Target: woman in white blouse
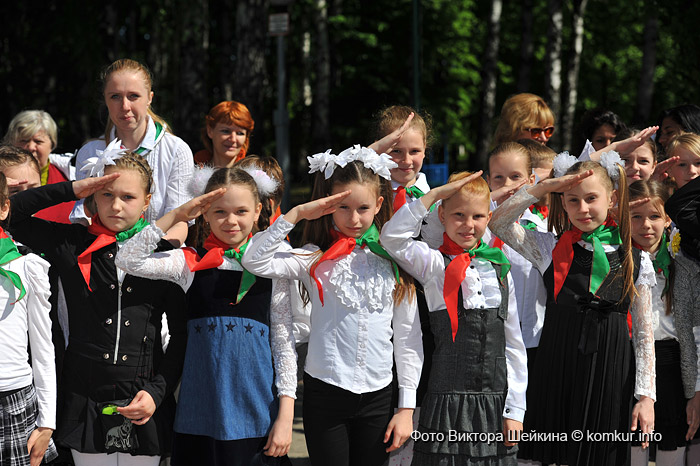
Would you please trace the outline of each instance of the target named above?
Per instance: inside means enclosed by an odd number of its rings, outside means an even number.
[[[153,172],[154,182],[154,190],[150,205],[145,214],[146,220],[151,223],[173,209],[189,200],[187,187],[193,171],[193,158],[191,150],[185,142],[170,132],[164,120],[153,112],[150,107],[153,96],[151,74],[145,66],[138,62],[128,59],[120,59],[108,66],[102,74],[104,100],[109,111],[109,119],[103,137],[88,142],[78,151],[76,165],[79,179],[85,178],[85,174],[81,170],[87,159],[98,155],[98,150],[104,150],[107,144],[115,138],[121,141],[122,147],[133,151],[146,158]],[[167,239],[181,243],[185,240],[187,233],[186,225],[179,225],[172,228],[168,233]],[[87,222],[82,201],[78,201],[71,215],[71,221],[76,222]]]

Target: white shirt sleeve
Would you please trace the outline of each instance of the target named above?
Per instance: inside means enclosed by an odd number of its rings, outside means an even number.
[[[416,408],[416,394],[424,359],[421,327],[418,312],[417,301],[415,293],[409,300],[408,296],[395,306],[392,320],[394,352],[394,359],[396,363],[399,392],[398,408]]]
[[[296,399],[297,376],[297,357],[292,326],[292,315],[290,297],[290,281],[286,279],[273,280],[272,295],[270,313],[270,323],[271,345],[278,396],[287,396]]]
[[[281,215],[269,228],[262,232],[257,233],[250,241],[242,258],[242,264],[244,268],[255,275],[267,278],[286,278],[304,281],[305,285],[309,285],[309,269],[315,257],[312,253],[319,249],[310,245],[310,249],[294,249],[285,251],[284,242],[285,238],[295,225],[285,220]]]
[[[174,152],[169,159],[170,169],[166,181],[165,192],[163,196],[164,200],[160,217],[190,200],[190,198],[188,186],[193,175],[194,167],[194,161],[192,152],[189,146],[181,138],[172,138],[176,140],[171,144],[176,147],[167,146],[170,151]],[[166,141],[161,141],[159,150],[164,150]],[[157,187],[157,189],[163,189],[163,187]]]
[[[87,143],[79,149],[76,157],[75,180],[81,180],[85,178],[85,173],[80,170],[82,168],[89,157],[95,156],[95,150],[98,148],[104,149],[106,147],[103,140],[95,140]],[[69,216],[69,220],[73,223],[78,223],[87,226],[89,225],[87,214],[85,212],[83,199],[79,199],[75,203],[72,211]]]
[[[48,273],[49,263],[30,253],[25,258],[26,297],[28,333],[32,360],[32,370],[39,408],[36,424],[39,427],[56,428],[56,376],[54,347],[52,341],[51,320],[49,316],[50,306],[49,299],[50,295]]]
[[[182,249],[177,249],[160,252],[153,252],[156,248],[158,243],[164,234],[156,225],[151,224],[125,242],[120,247],[115,258],[115,265],[129,274],[139,277],[155,280],[161,279],[170,281],[177,284],[187,291],[192,283],[194,276],[187,263]]]
[[[508,313],[505,328],[506,348],[505,350],[507,369],[508,392],[506,397],[503,415],[504,417],[522,422],[526,409],[526,393],[528,381],[527,355],[522,336],[518,314],[514,283],[510,273],[508,273]]]
[[[418,199],[401,207],[382,228],[380,239],[381,244],[401,267],[423,284],[433,279],[440,274],[444,275],[445,267],[444,258],[440,252],[429,247],[427,243],[414,239],[413,235],[416,227],[421,225],[422,219],[429,213],[419,198]]]
[[[651,289],[656,283],[656,279],[654,269],[647,252],[642,252],[641,257],[639,274],[635,284],[638,294],[635,298],[630,309],[632,317],[632,339],[635,352],[636,364],[636,370],[635,397],[648,396],[656,401],[656,368],[655,349],[651,293]]]

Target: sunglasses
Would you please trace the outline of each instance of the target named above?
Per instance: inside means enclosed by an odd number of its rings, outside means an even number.
[[[549,126],[545,128],[525,128],[524,131],[529,131],[531,135],[532,138],[534,138],[539,135],[539,134],[544,133],[545,137],[550,138],[553,134],[554,130],[554,126]]]

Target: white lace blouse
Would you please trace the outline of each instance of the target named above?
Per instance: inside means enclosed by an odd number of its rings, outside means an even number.
[[[422,338],[415,297],[395,303],[393,299],[395,284],[394,273],[390,262],[359,246],[346,256],[322,262],[314,273],[323,286],[324,305],[321,303],[315,281],[310,277],[309,270],[317,258],[318,247],[310,244],[298,249],[284,250],[284,239],[295,225],[280,217],[272,226],[254,236],[248,246],[242,260],[246,269],[259,276],[300,280],[308,291],[311,299],[311,326],[305,372],[316,379],[358,394],[380,390],[392,382],[392,368],[395,359],[398,378],[400,408],[415,408],[416,393],[423,360]]]
[[[193,281],[195,273],[189,269],[182,249],[151,253],[165,234],[155,225],[151,224],[122,245],[115,259],[116,266],[135,276],[151,279],[167,280],[178,284],[187,292]],[[289,280],[274,280],[270,309],[270,328],[271,344],[278,395],[296,398],[297,374],[297,365],[292,324],[289,284]],[[224,261],[217,269],[225,270],[243,271],[242,267],[235,259],[224,257]]]
[[[652,309],[652,297],[651,288],[657,283],[653,265],[647,253],[642,251],[638,278],[635,283],[638,295],[632,302],[631,309],[633,325],[632,339],[636,358],[636,374],[635,397],[647,396],[656,400],[654,333]],[[539,200],[530,194],[523,188],[503,203],[493,214],[489,227],[498,237],[528,260],[543,274],[552,262],[552,252],[557,243],[557,238],[553,233],[528,230],[516,222],[521,213],[531,205]],[[603,244],[605,252],[615,251],[618,246]],[[592,245],[584,241],[579,241],[578,244],[591,251]]]
[[[430,312],[446,309],[443,293],[445,274],[445,259],[439,251],[430,248],[427,243],[412,238],[412,232],[421,225],[423,218],[429,213],[421,201],[417,200],[401,207],[384,226],[381,233],[381,243],[403,269],[411,274],[423,285],[427,304]],[[504,417],[517,420],[522,422],[526,408],[527,368],[527,357],[522,338],[515,296],[515,287],[510,273],[508,273],[508,314],[505,325],[507,376],[508,390],[503,413]],[[465,309],[495,308],[501,305],[501,293],[496,271],[488,261],[475,257],[466,271],[465,278],[461,285],[462,289],[463,303]]]

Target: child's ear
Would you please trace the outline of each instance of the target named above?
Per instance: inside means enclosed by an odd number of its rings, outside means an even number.
[[[534,185],[536,181],[536,174],[533,172],[528,178],[528,184],[530,185]]]
[[[609,207],[608,208],[610,209],[617,205],[618,191],[615,189],[613,189],[613,190],[610,197]]]
[[[262,203],[258,203],[256,207],[255,211],[254,220],[256,224],[258,220],[261,212],[262,207]]]
[[[3,221],[7,219],[10,211],[10,202],[8,198],[5,203],[0,210],[0,221]]]
[[[440,221],[444,226],[445,221],[444,214],[444,209],[442,203],[438,206],[438,216]]]
[[[383,196],[379,196],[377,199],[377,200],[376,208],[374,213],[376,216],[380,210],[383,203],[384,198]]]
[[[145,196],[144,208],[143,206],[142,212],[145,212],[148,208],[150,204],[150,202],[152,198],[152,193],[151,195],[150,193]]]
[[[489,212],[487,218],[487,223],[490,222],[490,221],[492,217],[493,211],[489,210]]]
[[[668,215],[666,215],[666,219],[664,225],[665,228],[669,228],[672,222],[672,221]]]

